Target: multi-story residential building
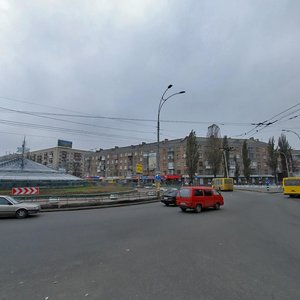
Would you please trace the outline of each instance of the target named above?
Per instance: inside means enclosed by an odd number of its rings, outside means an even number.
[[[291,169],[293,176],[300,176],[300,150],[292,150],[292,162],[293,160],[292,171]]]
[[[86,154],[91,152],[83,150],[73,149],[69,147],[58,146],[52,148],[34,151],[30,152],[28,155],[30,159],[34,161],[57,170],[59,170],[78,177],[82,177],[84,174],[84,158]]]
[[[156,163],[157,143],[142,143],[142,144],[123,147],[117,147],[105,150],[101,149],[85,156],[85,176],[113,177],[127,179],[137,178],[136,165],[138,164],[143,166],[142,178],[154,179],[156,172]],[[161,175],[168,179],[176,179],[187,178],[186,153],[187,138],[182,139],[166,140],[160,142],[160,167]],[[268,144],[251,138],[247,141],[249,156],[251,163],[251,173],[252,181],[261,181],[267,177],[272,177],[271,172],[267,164],[267,148]],[[240,177],[243,178],[242,147],[244,139],[234,139],[228,138],[229,145],[232,149],[229,154],[229,177],[235,177],[236,164],[238,164],[240,171]],[[208,151],[207,138],[199,137],[197,139],[199,147],[200,158],[197,175],[200,178],[208,179],[213,177],[212,170],[207,161],[205,153]],[[225,173],[222,167],[218,175],[223,177]]]

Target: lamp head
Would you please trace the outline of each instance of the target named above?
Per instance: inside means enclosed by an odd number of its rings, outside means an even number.
[[[168,87],[169,90],[173,85],[171,83]]]
[[[185,93],[185,91],[180,91],[179,94],[181,94]]]

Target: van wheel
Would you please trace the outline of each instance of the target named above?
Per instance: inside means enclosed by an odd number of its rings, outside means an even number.
[[[215,204],[215,209],[218,210],[220,209],[220,204],[218,203]]]
[[[201,205],[197,205],[195,209],[195,210],[196,213],[200,213],[202,210],[202,206]]]
[[[184,212],[186,212],[186,208],[182,207],[181,206],[181,210]]]

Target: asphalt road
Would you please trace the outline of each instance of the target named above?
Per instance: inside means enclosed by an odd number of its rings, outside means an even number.
[[[231,299],[279,299],[296,300],[300,299],[300,199],[288,198],[280,194],[267,194],[236,191],[232,193],[224,193],[226,205],[219,211],[210,210],[199,214],[182,212],[176,207],[166,207],[159,203],[103,209],[44,213],[24,220],[10,219],[0,219],[0,299],[32,299],[102,299],[107,300],[148,299],[163,300],[173,299]]]

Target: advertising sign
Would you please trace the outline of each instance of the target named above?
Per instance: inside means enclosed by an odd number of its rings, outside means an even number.
[[[149,153],[149,158],[148,156],[149,161],[148,162],[149,170],[151,171],[156,169],[156,153]]]
[[[136,164],[136,173],[141,174],[143,173],[143,165],[141,164]]]
[[[70,141],[60,140],[59,138],[58,142],[58,146],[70,148],[72,148],[72,142]]]

